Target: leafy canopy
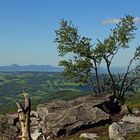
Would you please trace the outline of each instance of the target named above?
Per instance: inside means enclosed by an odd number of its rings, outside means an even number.
[[[110,92],[114,94],[118,98],[123,98],[125,92],[129,90],[132,85],[133,85],[137,78],[131,76],[131,79],[130,76],[130,72],[132,72],[131,67],[132,63],[140,59],[140,46],[136,47],[136,50],[132,58],[128,64],[126,72],[120,76],[120,74],[116,75],[113,74],[110,69],[111,67],[112,61],[117,53],[123,49],[127,49],[131,46],[129,46],[130,41],[134,39],[135,35],[134,31],[137,29],[135,25],[134,17],[129,15],[128,15],[123,18],[121,18],[118,24],[116,24],[115,28],[111,29],[111,33],[107,38],[102,41],[101,42],[98,38],[97,40],[97,44],[95,45],[91,44],[91,39],[87,37],[83,37],[78,34],[78,28],[74,27],[74,26],[71,21],[69,24],[65,19],[60,20],[60,28],[54,32],[56,32],[56,37],[55,41],[58,45],[57,48],[59,52],[59,57],[60,55],[63,59],[59,64],[60,66],[64,66],[64,70],[63,74],[66,78],[70,79],[74,79],[77,81],[75,82],[84,83],[88,83],[96,94],[100,94],[106,92],[110,89]],[[100,77],[99,69],[102,61],[106,62],[106,66],[108,73],[108,75],[104,79]],[[133,73],[138,67],[138,66],[133,69]],[[110,82],[107,86],[106,81],[110,81]],[[71,58],[69,59],[66,58]]]

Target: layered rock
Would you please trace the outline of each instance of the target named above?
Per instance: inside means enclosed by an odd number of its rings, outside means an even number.
[[[104,111],[108,111],[109,107],[113,105],[112,95],[107,95],[103,97],[94,97],[88,96],[84,97],[80,97],[76,99],[69,101],[61,101],[61,100],[39,105],[36,112],[31,112],[31,124],[30,122],[31,130],[31,135],[33,139],[34,140],[44,140],[49,138],[55,135],[56,136],[64,136],[72,134],[82,129],[90,128],[95,126],[99,124],[103,124],[108,122],[109,121],[110,121],[109,115]],[[14,115],[7,115],[3,117],[0,117],[0,138],[3,139],[7,140],[11,139],[16,140],[20,135],[20,126],[17,114],[12,114]]]
[[[97,101],[97,98],[88,96],[86,97],[82,97],[75,99],[77,100],[65,101],[58,101],[40,105],[37,108],[37,112],[42,120],[43,120],[45,126],[57,136],[64,135],[69,135],[74,133],[81,129],[89,128],[90,127],[95,126],[100,123],[102,123],[106,121],[109,121],[109,115],[99,108],[96,106],[98,106],[105,103],[109,101],[111,96],[106,96],[103,98],[99,98]]]

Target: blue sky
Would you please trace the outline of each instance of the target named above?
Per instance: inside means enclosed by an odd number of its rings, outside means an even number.
[[[86,36],[91,38],[95,44],[97,38],[102,39],[106,37],[110,33],[110,29],[115,25],[110,23],[112,23],[119,18],[123,17],[127,14],[134,15],[137,19],[137,26],[136,37],[135,42],[131,43],[132,47],[129,51],[123,51],[118,55],[113,64],[115,66],[121,66],[125,65],[132,54],[134,48],[140,41],[139,39],[140,35],[140,7],[139,9],[140,1],[138,0],[0,0],[0,65],[5,65],[18,64],[22,65],[37,64],[47,64],[57,66],[59,59],[56,47],[56,44],[52,42],[55,38],[55,34],[54,32],[59,26],[59,20],[63,18],[69,21],[72,21],[73,24],[79,28],[79,32],[82,36]]]

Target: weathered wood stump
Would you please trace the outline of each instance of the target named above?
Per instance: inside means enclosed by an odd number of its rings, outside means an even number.
[[[21,140],[32,140],[30,133],[30,116],[31,106],[31,102],[28,94],[27,93],[23,93],[24,101],[24,107],[22,106],[20,102],[16,102],[16,104],[18,108],[18,114],[21,127],[22,137],[21,135]]]

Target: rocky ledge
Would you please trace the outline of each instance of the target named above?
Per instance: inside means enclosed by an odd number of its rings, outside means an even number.
[[[105,95],[107,96],[99,97],[91,97],[93,96],[80,97],[76,99],[68,101],[64,101],[60,100],[38,105],[36,112],[34,111],[31,112],[31,133],[33,140],[44,140],[53,137],[65,136],[73,134],[81,130],[83,130],[89,128],[94,127],[100,124],[111,123],[110,114],[117,110],[117,112],[120,108],[116,104],[114,101],[114,97],[111,95]],[[3,117],[1,117],[0,122],[0,136],[4,139],[6,140],[11,139],[15,139],[14,140],[20,137],[20,127],[18,119],[18,116],[14,114],[10,115],[7,115]]]

